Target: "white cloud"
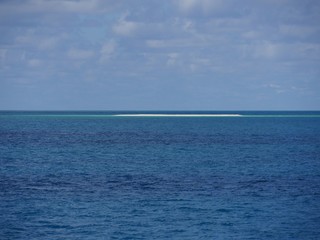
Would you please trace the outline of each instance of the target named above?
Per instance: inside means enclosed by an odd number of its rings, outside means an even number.
[[[258,44],[254,47],[254,51],[253,53],[254,57],[259,58],[274,58],[278,55],[280,48],[279,50],[279,46],[273,43],[267,42],[263,42],[265,43]]]
[[[179,0],[177,1],[178,5],[178,6],[180,9],[181,10],[186,12],[189,11],[194,8],[197,4],[197,0]]]
[[[287,66],[292,68],[295,64],[302,63],[306,64],[307,62],[312,63],[320,60],[320,44],[300,43],[273,42],[268,42],[259,42],[250,44],[238,45],[237,48],[239,53],[243,59],[252,60],[271,60],[275,63],[281,63]]]
[[[100,52],[100,62],[104,62],[110,59],[110,58],[114,53],[116,49],[117,45],[115,41],[114,40],[110,40],[106,42],[102,45]]]
[[[318,82],[320,53],[318,17],[318,10],[312,5],[320,5],[314,1],[284,0],[239,1],[233,0],[181,0],[163,1],[84,0],[0,0],[0,21],[3,27],[0,42],[0,69],[1,79],[16,77],[35,79],[46,82],[45,78],[50,79],[80,79],[99,82],[107,75],[111,82],[121,78],[131,88],[130,81],[133,77],[144,83],[149,82],[151,86],[162,85],[165,78],[178,80],[168,82],[168,89],[173,84],[180,86],[179,79],[195,79],[192,88],[202,84],[202,89],[237,89],[242,94],[241,86],[253,84],[260,86],[262,91],[276,95],[285,89],[289,93],[301,86],[306,88],[319,89]],[[271,79],[272,84],[263,89],[262,85]],[[196,83],[199,79],[204,79],[200,84]],[[101,91],[100,86],[96,85],[96,90]],[[310,81],[303,84],[299,82]]]
[[[85,60],[89,58],[92,58],[94,55],[94,51],[89,50],[75,49],[73,48],[68,51],[67,56],[72,59],[79,60]]]
[[[283,24],[279,26],[279,30],[280,34],[286,35],[290,37],[293,37],[304,38],[316,32],[317,31],[319,31],[319,28],[315,28],[310,26],[305,26],[291,25]]]
[[[262,88],[270,89],[278,94],[280,94],[286,92],[286,90],[281,86],[277,84],[271,83],[266,84],[262,85]]]
[[[122,17],[121,17],[119,21],[113,26],[113,30],[116,34],[125,36],[129,36],[135,33],[137,30],[139,26],[139,24],[135,22],[129,21],[126,20],[126,15]]]
[[[15,38],[15,42],[19,44],[29,44],[33,43],[33,40],[29,34],[27,32],[27,34],[22,36],[18,36]]]
[[[42,61],[38,59],[32,59],[28,60],[28,65],[31,67],[38,67],[42,65]]]
[[[288,93],[303,94],[303,95],[311,93],[309,89],[303,86],[299,86],[299,87],[293,85],[287,86],[283,86],[279,84],[273,83],[269,83],[267,84],[262,85],[262,88],[266,88],[270,89],[276,93],[278,94],[287,93]]]
[[[168,59],[166,64],[169,66],[173,66],[177,65],[179,56],[179,54],[174,52],[175,53],[169,53],[168,55]]]
[[[167,45],[166,41],[160,40],[147,40],[146,43],[147,46],[153,48],[159,48],[166,47]]]
[[[154,48],[185,48],[198,47],[202,47],[209,43],[206,41],[202,39],[197,38],[193,37],[195,38],[177,38],[173,39],[163,40],[154,39],[146,40],[146,43],[147,47]]]
[[[185,13],[187,13],[191,12],[195,10],[200,10],[206,13],[207,12],[209,12],[214,9],[220,7],[224,4],[225,1],[219,0],[176,0],[179,10]]]
[[[242,37],[249,40],[253,40],[257,39],[261,37],[261,33],[257,31],[251,30],[247,31],[245,31],[242,35]]]
[[[6,49],[0,49],[0,63],[1,65],[5,63],[6,54],[8,50]]]
[[[60,39],[56,37],[46,37],[48,38],[44,38],[39,42],[38,43],[38,47],[43,50],[50,49],[54,48]]]
[[[302,59],[307,60],[307,59],[311,60],[315,60],[319,61],[320,59],[320,44],[314,43],[316,44],[308,43],[296,43],[298,44],[288,45],[287,54],[289,55],[291,52],[292,56],[293,57],[297,57],[300,59]]]
[[[15,39],[15,43],[19,45],[24,47],[28,46],[32,46],[37,48],[41,50],[45,50],[52,49],[58,45],[59,43],[67,38],[67,34],[62,33],[61,35],[51,36],[44,36],[37,34],[33,29],[28,31],[23,35],[17,36]]]
[[[193,33],[194,31],[194,23],[191,21],[189,20],[187,21],[183,24],[182,29],[186,32],[188,32]]]
[[[129,36],[133,34],[136,30],[138,25],[136,23],[127,21],[121,21],[113,27],[113,29],[115,33],[120,35]]]
[[[100,11],[105,10],[105,5],[106,7],[105,1],[99,0],[28,0],[21,3],[20,1],[17,3],[12,1],[9,4],[3,5],[3,10],[17,12],[85,12]]]
[[[97,10],[99,5],[100,0],[77,0],[79,1],[66,0],[62,1],[61,0],[57,1],[51,1],[51,5],[48,5],[48,7],[51,7],[56,10],[60,10],[76,12],[84,12],[88,11]],[[43,3],[48,4],[49,1],[41,0],[40,1],[42,5]],[[40,0],[35,0],[38,2]]]

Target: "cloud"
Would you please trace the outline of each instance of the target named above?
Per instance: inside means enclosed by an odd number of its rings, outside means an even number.
[[[28,65],[31,67],[40,67],[42,65],[42,61],[38,59],[32,59],[28,60]]]
[[[78,1],[68,0],[55,0],[51,1],[41,0],[31,0],[30,3],[30,7],[31,7],[35,10],[57,11],[80,12],[83,12],[95,10],[97,9],[99,1],[95,0],[82,0]]]
[[[240,45],[238,47],[238,51],[242,53],[242,57],[246,59],[257,60],[271,60],[275,63],[283,63],[287,64],[288,62],[297,63],[311,63],[315,61],[320,61],[320,44],[314,43],[299,43],[273,42],[263,41],[250,44]]]
[[[55,34],[53,37],[53,33],[50,33],[50,35],[46,33],[39,33],[34,30],[36,29],[29,29],[24,33],[16,37],[14,42],[16,46],[23,47],[31,47],[31,46],[40,50],[48,50],[53,49],[57,46],[58,46],[60,42],[65,40],[68,38],[68,34],[64,33]]]
[[[110,59],[112,55],[113,55],[116,49],[117,45],[118,44],[114,41],[116,40],[108,40],[110,41],[106,41],[102,46],[100,52],[100,63],[105,62]]]
[[[174,52],[175,53],[169,53],[168,55],[168,59],[166,64],[169,66],[173,67],[177,65],[178,63],[179,54]]]
[[[176,0],[176,2],[180,11],[181,11],[184,13],[188,13],[199,10],[204,13],[207,13],[211,11],[216,8],[223,6],[225,1],[219,0]]]
[[[299,87],[291,85],[288,85],[288,82],[286,86],[275,83],[267,83],[262,86],[262,88],[270,89],[271,90],[278,94],[289,93],[300,94],[304,95],[312,93],[310,92],[312,91],[308,90],[305,86],[299,86]]]
[[[7,49],[0,49],[0,64],[3,65],[4,65],[7,51]]]
[[[318,31],[319,33],[320,28],[316,28],[311,26],[305,26],[289,24],[281,24],[279,27],[279,32],[285,36],[297,38],[299,39],[309,37],[309,36],[317,33]]]
[[[130,95],[136,86],[161,86],[174,92],[172,85],[177,86],[176,89],[185,88],[184,81],[190,81],[189,92],[199,84],[199,92],[193,96],[201,95],[201,91],[216,89],[223,89],[227,92],[236,92],[245,96],[247,86],[260,86],[260,91],[279,96],[276,91],[293,86],[319,90],[320,35],[319,20],[319,2],[311,0],[306,1],[292,0],[263,0],[259,1],[249,0],[176,0],[168,1],[144,0],[129,1],[93,0],[2,0],[0,5],[0,92],[3,82],[14,78],[25,79],[35,79],[49,89],[54,79],[60,79],[54,82],[57,89],[68,81],[70,88],[82,88],[78,84],[78,80],[87,80],[86,84],[92,84],[92,92],[102,90],[100,83],[105,83],[112,92],[119,82],[125,86],[125,94]],[[269,82],[269,79],[274,79],[273,85],[263,88],[261,86]],[[238,85],[244,86],[241,90],[236,89]],[[298,82],[309,81],[303,85]],[[87,88],[83,88],[82,93],[86,92]],[[212,102],[208,94],[208,102]]]
[[[254,57],[259,58],[274,58],[278,55],[279,51],[279,46],[273,43],[269,42],[263,42],[263,43],[256,45],[254,49],[254,54],[253,52]]]
[[[108,5],[111,6],[110,1],[96,0],[27,0],[22,2],[20,1],[11,1],[4,4],[1,12],[10,11],[23,13],[48,12],[70,12],[81,13],[97,11],[103,11],[108,9]]]
[[[67,56],[72,59],[77,60],[85,60],[91,58],[95,55],[94,51],[90,50],[75,49],[73,48],[71,49],[67,52]]]
[[[113,30],[116,34],[125,36],[129,36],[134,34],[137,30],[139,26],[139,24],[135,22],[131,21],[127,21],[126,18],[127,17],[121,17],[119,21],[113,26]]]
[[[263,87],[272,89],[273,90],[278,94],[280,94],[286,92],[287,90],[283,87],[277,84],[270,83],[268,84],[263,85]]]
[[[195,37],[190,38],[184,37],[186,38],[182,38],[168,39],[164,40],[154,39],[146,40],[146,46],[148,46],[150,48],[178,48],[176,49],[190,48],[191,51],[191,48],[204,47],[208,42],[201,39],[193,38]]]
[[[60,40],[60,38],[56,37],[45,37],[47,38],[43,38],[39,43],[38,41],[38,47],[43,50],[50,49],[54,48],[58,43]]]

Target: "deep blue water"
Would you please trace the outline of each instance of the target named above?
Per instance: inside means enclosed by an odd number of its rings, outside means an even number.
[[[245,117],[113,117],[114,112],[0,112],[0,239],[320,239],[320,112],[239,112]]]

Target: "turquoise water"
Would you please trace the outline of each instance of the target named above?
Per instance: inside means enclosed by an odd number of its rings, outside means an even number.
[[[320,112],[35,112],[14,112],[0,112],[0,239],[215,239],[318,239],[320,235]],[[145,113],[152,114],[241,114],[237,117],[118,117],[113,115]]]

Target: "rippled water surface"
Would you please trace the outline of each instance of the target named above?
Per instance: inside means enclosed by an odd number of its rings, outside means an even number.
[[[241,117],[114,117],[113,113],[91,112],[78,113],[59,112],[0,112],[0,239],[320,239],[320,112],[272,113],[241,113]]]

